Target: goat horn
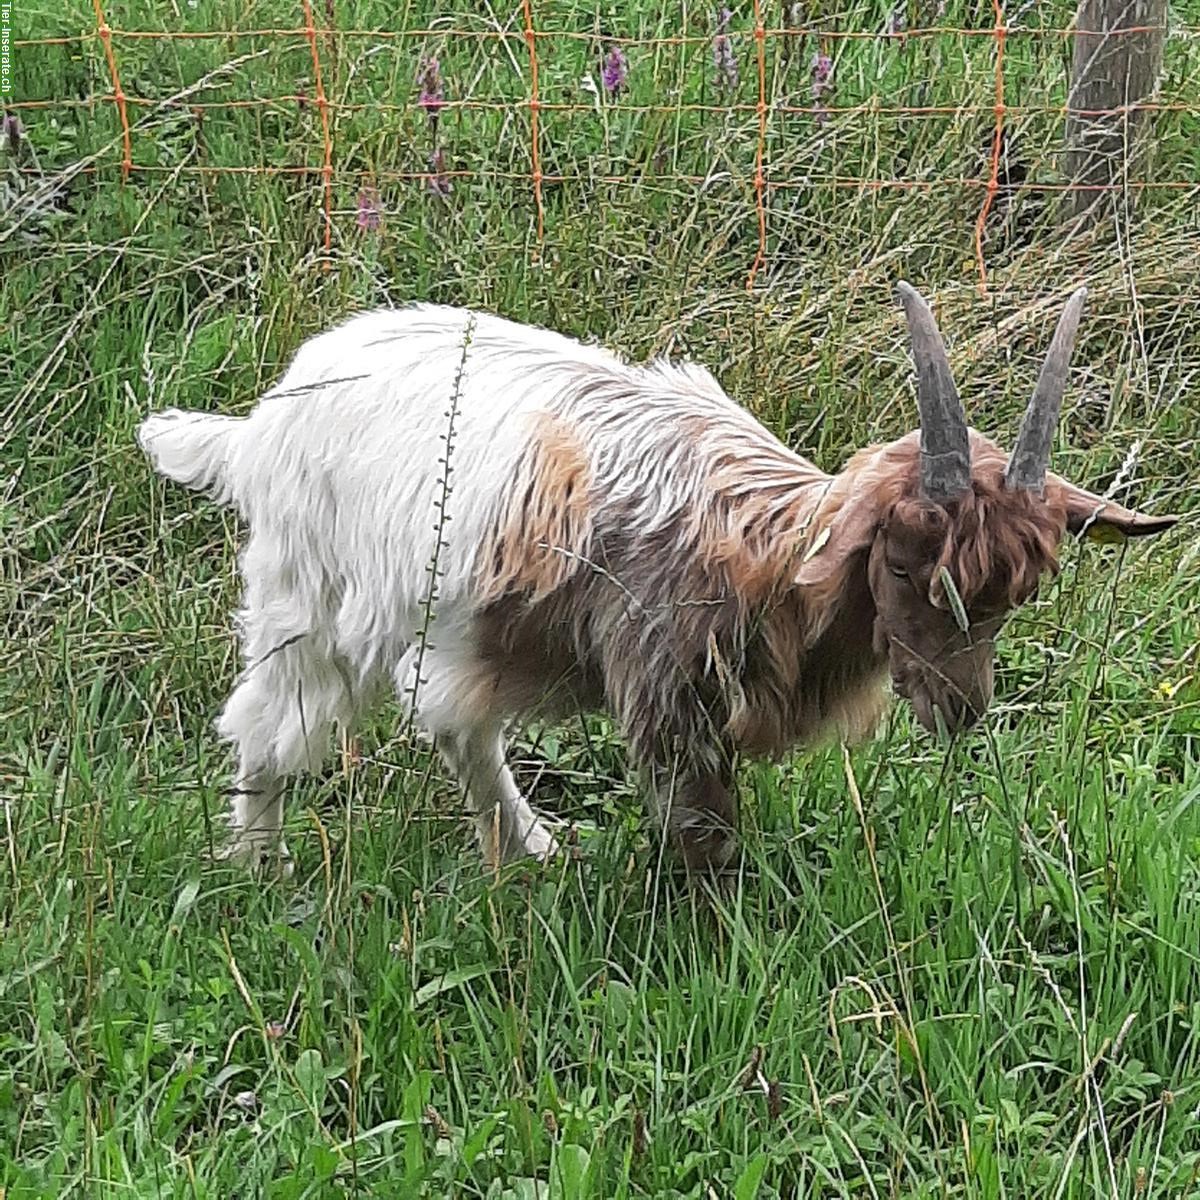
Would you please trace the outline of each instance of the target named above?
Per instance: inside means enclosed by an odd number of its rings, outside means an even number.
[[[943,341],[929,306],[915,289],[902,280],[897,286],[898,296],[906,315],[917,374],[920,418],[921,488],[925,497],[938,502],[958,496],[969,490],[971,479],[969,441],[965,415],[951,373]]]
[[[1009,489],[1041,492],[1044,485],[1053,439],[1067,380],[1069,365],[1082,309],[1086,296],[1086,288],[1080,288],[1071,296],[1059,321],[1036,386],[1025,413],[1015,447],[1006,470],[1005,483]]]

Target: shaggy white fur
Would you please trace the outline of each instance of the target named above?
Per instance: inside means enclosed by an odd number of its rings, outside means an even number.
[[[281,840],[283,780],[289,774],[319,768],[335,725],[350,728],[380,681],[390,678],[399,696],[415,700],[420,722],[434,736],[478,815],[479,835],[488,857],[553,853],[555,840],[521,796],[504,761],[500,710],[482,718],[462,711],[460,678],[477,657],[470,626],[478,607],[475,559],[513,489],[522,487],[520,459],[546,415],[565,417],[589,439],[595,476],[608,479],[608,500],[629,502],[647,531],[665,523],[685,499],[678,421],[705,415],[745,439],[741,454],[754,458],[766,484],[781,465],[825,478],[774,440],[699,367],[631,367],[601,348],[492,316],[445,307],[420,305],[360,315],[306,342],[280,380],[245,419],[169,409],[144,420],[137,440],[159,474],[235,506],[251,532],[240,559],[245,585],[239,623],[245,669],[217,724],[239,752],[228,854],[252,862],[286,849]],[[623,465],[633,454],[643,459],[637,472]]]

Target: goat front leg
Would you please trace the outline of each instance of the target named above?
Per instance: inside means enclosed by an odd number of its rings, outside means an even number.
[[[677,760],[669,766],[657,765],[651,770],[651,785],[658,818],[665,835],[690,874],[718,875],[728,870],[738,851],[736,799],[732,781],[732,769],[725,763],[711,768]]]
[[[627,623],[605,649],[605,684],[612,711],[620,723],[632,755],[646,773],[651,804],[664,835],[690,873],[721,874],[738,852],[736,803],[733,787],[733,754],[720,733],[723,723],[717,696],[705,699],[695,684],[674,674],[685,657],[678,647],[660,667],[646,661],[644,647],[654,639]],[[674,676],[676,685],[665,689],[654,682],[662,675]],[[656,645],[671,647],[665,631],[659,631]]]
[[[437,741],[443,757],[463,788],[474,812],[478,839],[486,862],[494,866],[529,857],[544,861],[559,853],[559,845],[545,823],[532,809],[520,792],[505,760],[504,740],[498,727],[490,726],[451,733],[439,733]]]

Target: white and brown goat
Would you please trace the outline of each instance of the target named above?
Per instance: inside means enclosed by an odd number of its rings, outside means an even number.
[[[1160,532],[1175,518],[1141,516],[1046,472],[1084,292],[1074,294],[1061,318],[1012,456],[968,427],[929,306],[901,283],[917,373],[921,431],[858,453],[832,477],[785,447],[696,365],[629,366],[603,349],[492,316],[427,305],[363,314],[305,343],[280,381],[245,419],[171,409],[146,419],[138,440],[160,474],[236,506],[250,531],[241,559],[243,672],[217,724],[238,751],[229,854],[250,861],[287,854],[281,835],[285,776],[320,765],[334,724],[347,729],[384,682],[407,700],[465,790],[488,858],[552,855],[557,842],[520,793],[505,762],[504,723],[515,716],[605,709],[616,718],[641,768],[662,825],[691,868],[723,865],[735,847],[732,765],[736,754],[773,755],[830,729],[851,737],[869,731],[884,706],[887,675],[926,727],[964,728],[991,702],[994,639],[1007,613],[1031,596],[1065,533],[1094,527],[1122,537]]]

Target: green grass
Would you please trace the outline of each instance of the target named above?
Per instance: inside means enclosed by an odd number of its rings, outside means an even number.
[[[916,416],[894,280],[905,275],[935,295],[973,423],[1010,439],[1063,297],[1085,276],[1092,290],[1055,465],[1080,483],[1106,488],[1132,454],[1132,496],[1152,510],[1196,511],[1197,191],[1148,191],[1120,221],[1066,236],[1052,195],[1026,189],[987,226],[988,297],[980,296],[973,235],[983,191],[944,180],[981,179],[993,117],[993,46],[987,37],[837,42],[836,106],[864,106],[822,125],[773,108],[767,129],[768,258],[751,293],[744,286],[758,244],[753,185],[757,120],[748,5],[734,14],[743,79],[733,98],[716,93],[707,42],[631,47],[629,93],[596,109],[580,84],[609,38],[711,33],[707,10],[536,2],[543,99],[580,108],[543,113],[545,244],[535,239],[527,109],[447,109],[440,124],[456,187],[446,204],[404,175],[425,169],[430,139],[411,86],[421,49],[439,53],[450,99],[505,102],[528,95],[520,7],[336,4],[337,42],[319,41],[333,113],[334,233],[325,256],[320,174],[220,174],[209,167],[321,165],[321,129],[313,104],[312,59],[305,39],[113,40],[126,92],[159,101],[209,76],[183,106],[132,105],[134,173],[121,184],[119,126],[98,39],[18,49],[16,82],[30,146],[0,164],[0,464],[0,631],[0,1195],[206,1197],[1184,1197],[1200,1195],[1200,586],[1190,525],[1144,547],[1065,547],[1063,575],[1005,631],[995,707],[984,729],[943,751],[898,708],[869,745],[806,750],[781,766],[747,765],[741,778],[746,845],[739,888],[715,911],[664,874],[618,739],[603,719],[521,731],[512,756],[536,802],[580,824],[579,854],[543,870],[481,871],[458,794],[389,709],[319,778],[297,782],[288,813],[297,879],[267,887],[206,860],[221,821],[229,761],[210,728],[238,668],[229,615],[236,603],[234,519],[151,478],[131,439],[141,415],[168,404],[246,412],[304,337],[357,306],[418,298],[473,304],[602,340],[637,357],[664,351],[695,356],[782,436],[830,469],[854,446],[910,429]],[[1062,103],[1067,42],[1025,34],[1008,40],[1009,121],[1030,182],[1054,182],[1060,118],[1031,110]],[[298,28],[301,7],[282,0],[167,5],[115,0],[104,8],[116,30]],[[1150,178],[1200,183],[1196,112],[1164,112]],[[1163,98],[1194,104],[1200,63],[1196,5],[1176,6]],[[39,0],[14,13],[17,37],[94,34],[91,6]],[[767,46],[772,100],[807,105],[811,39],[788,62]],[[827,20],[841,31],[881,29],[887,6],[855,0]],[[430,28],[513,32],[514,38],[386,38],[348,31]],[[374,179],[386,208],[378,235],[355,228],[357,190]],[[1073,6],[1055,0],[1012,19],[1061,29]],[[834,186],[847,177],[932,182],[923,190]],[[991,24],[974,6],[951,2],[940,24]],[[904,105],[956,108],[954,115],[896,116]]]

